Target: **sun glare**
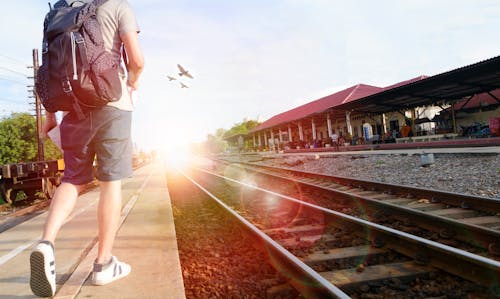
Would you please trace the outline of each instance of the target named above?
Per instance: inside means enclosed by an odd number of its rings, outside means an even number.
[[[165,162],[166,166],[178,169],[184,169],[188,167],[191,161],[191,154],[187,146],[180,146],[176,147],[163,148],[162,152],[162,157]]]

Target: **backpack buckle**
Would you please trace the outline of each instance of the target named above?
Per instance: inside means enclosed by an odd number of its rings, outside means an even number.
[[[72,87],[69,80],[65,80],[63,81],[62,82],[62,87],[64,92],[67,93],[71,93],[72,91]]]
[[[75,35],[75,42],[78,44],[85,43],[85,41],[82,35],[77,33]]]

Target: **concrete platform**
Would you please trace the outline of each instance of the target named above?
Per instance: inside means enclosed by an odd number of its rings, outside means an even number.
[[[500,154],[500,146],[485,146],[481,147],[458,147],[424,148],[407,148],[385,149],[352,150],[346,149],[338,152],[332,151],[303,151],[275,153],[273,152],[255,152],[258,154],[265,156],[279,157],[308,155],[324,157],[325,156],[348,155],[375,155],[398,154],[404,154],[413,155],[434,153],[435,154]]]
[[[152,164],[139,168],[133,177],[123,181],[123,198],[122,225],[118,233],[113,254],[132,265],[132,272],[128,277],[105,286],[95,287],[86,282],[95,258],[95,248],[97,232],[96,211],[98,190],[94,190],[81,196],[78,201],[73,216],[62,228],[56,241],[56,269],[58,284],[56,298],[185,298],[183,281],[178,254],[172,211],[164,171],[161,166]],[[31,248],[39,239],[46,216],[46,212],[0,234],[0,298],[34,298],[29,287],[29,256]]]
[[[474,139],[462,138],[450,139],[435,141],[421,141],[402,143],[392,143],[370,144],[340,146],[338,151],[334,151],[333,147],[300,149],[293,149],[285,150],[284,153],[321,152],[334,152],[338,153],[340,152],[373,151],[396,150],[404,150],[421,149],[428,150],[446,148],[465,148],[469,149],[477,147],[496,148],[500,148],[500,137],[491,137],[487,138],[472,138]]]

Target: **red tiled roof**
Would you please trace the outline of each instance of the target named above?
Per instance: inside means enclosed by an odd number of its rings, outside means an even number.
[[[267,120],[249,132],[250,133],[259,131],[289,122],[303,118],[310,115],[324,111],[332,107],[359,99],[360,98],[373,94],[383,90],[382,88],[374,86],[362,84],[358,84],[356,85],[335,93],[284,112],[276,115]]]

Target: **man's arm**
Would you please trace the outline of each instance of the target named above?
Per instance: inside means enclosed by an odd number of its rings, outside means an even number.
[[[58,122],[57,124],[56,114],[51,112],[46,111],[45,116],[45,121],[42,128],[42,132],[43,136],[47,137],[47,133],[53,128],[57,126]]]
[[[138,35],[136,31],[130,31],[120,36],[121,39],[124,44],[128,59],[128,65],[127,63],[128,71],[128,85],[134,90],[138,88],[138,80],[141,73],[144,67],[144,60],[142,52],[139,45],[138,39]]]

